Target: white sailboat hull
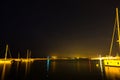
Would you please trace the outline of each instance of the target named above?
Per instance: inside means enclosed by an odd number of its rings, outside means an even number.
[[[120,68],[120,59],[108,59],[103,61],[105,66],[119,66]]]

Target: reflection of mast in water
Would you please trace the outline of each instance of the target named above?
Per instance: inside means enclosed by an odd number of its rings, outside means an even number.
[[[100,59],[99,57],[100,61],[99,59],[100,63],[99,62],[100,66],[100,67],[102,79],[104,78],[103,69],[103,61],[101,55],[99,55]]]
[[[101,74],[102,78],[104,78],[103,68],[102,61],[101,59],[100,62]]]
[[[100,66],[101,72],[103,75],[103,70],[102,59],[100,57]]]
[[[25,75],[27,75],[28,74],[30,70],[31,62],[25,62]]]
[[[91,60],[89,60],[89,69],[91,73]]]
[[[18,60],[17,63],[17,70],[18,72],[20,62]],[[20,53],[18,53],[18,59],[20,59]]]
[[[30,60],[33,60],[29,57],[31,57],[31,51],[27,50],[27,57],[25,63],[25,76],[29,73],[31,64],[33,62]]]
[[[52,64],[52,69],[54,73],[56,66],[56,61],[53,61]]]
[[[80,63],[81,62],[77,61],[77,70],[79,73],[80,69]]]
[[[104,80],[104,74],[103,65],[103,61],[101,55],[99,55],[99,63],[95,65],[100,68],[100,69],[102,80]]]
[[[6,64],[6,63],[2,64],[3,65],[3,69],[2,70],[1,80],[5,80],[5,76],[7,71],[8,72],[8,70],[10,70],[11,64]],[[0,65],[1,65],[1,64]],[[6,70],[7,69],[7,70]]]
[[[5,74],[5,70],[6,64],[4,64],[3,67],[2,71],[1,80],[4,80]]]

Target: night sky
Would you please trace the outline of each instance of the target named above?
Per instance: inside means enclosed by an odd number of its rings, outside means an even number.
[[[0,3],[0,54],[2,57],[5,51],[5,45],[8,44],[10,48],[10,51],[13,57],[17,57],[18,52],[22,53],[21,54],[21,58],[26,56],[26,50],[29,49],[32,51],[32,57],[42,57],[54,55],[57,56],[70,56],[91,57],[99,55],[97,54],[107,55],[109,52],[109,48],[111,40],[112,33],[115,17],[115,10],[116,4],[119,8],[119,1],[113,0],[58,0],[54,0],[24,1],[18,0],[14,1],[8,0],[10,1],[4,1]]]

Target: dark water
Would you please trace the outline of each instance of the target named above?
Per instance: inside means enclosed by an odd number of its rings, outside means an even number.
[[[105,67],[104,65],[100,64],[100,61],[87,61],[89,60],[81,61],[51,61],[47,60],[49,61],[36,61],[27,63],[23,62],[21,63],[17,62],[10,64],[0,64],[0,70],[1,80],[120,80],[120,67]]]

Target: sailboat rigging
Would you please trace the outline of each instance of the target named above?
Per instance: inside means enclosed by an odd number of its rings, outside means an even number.
[[[111,57],[111,56],[113,45],[114,38],[116,29],[117,31],[117,36],[118,40],[117,41],[120,49],[120,34],[119,21],[118,8],[116,8],[116,14],[114,26],[113,32],[112,39],[110,47],[109,56],[107,59],[104,59],[104,65],[107,66],[120,66],[120,57],[116,56],[118,57]]]
[[[0,58],[0,63],[11,63],[12,61],[12,59],[8,59],[7,56],[8,51],[9,47],[8,49],[8,43],[6,46],[5,54],[5,58],[1,59]]]

